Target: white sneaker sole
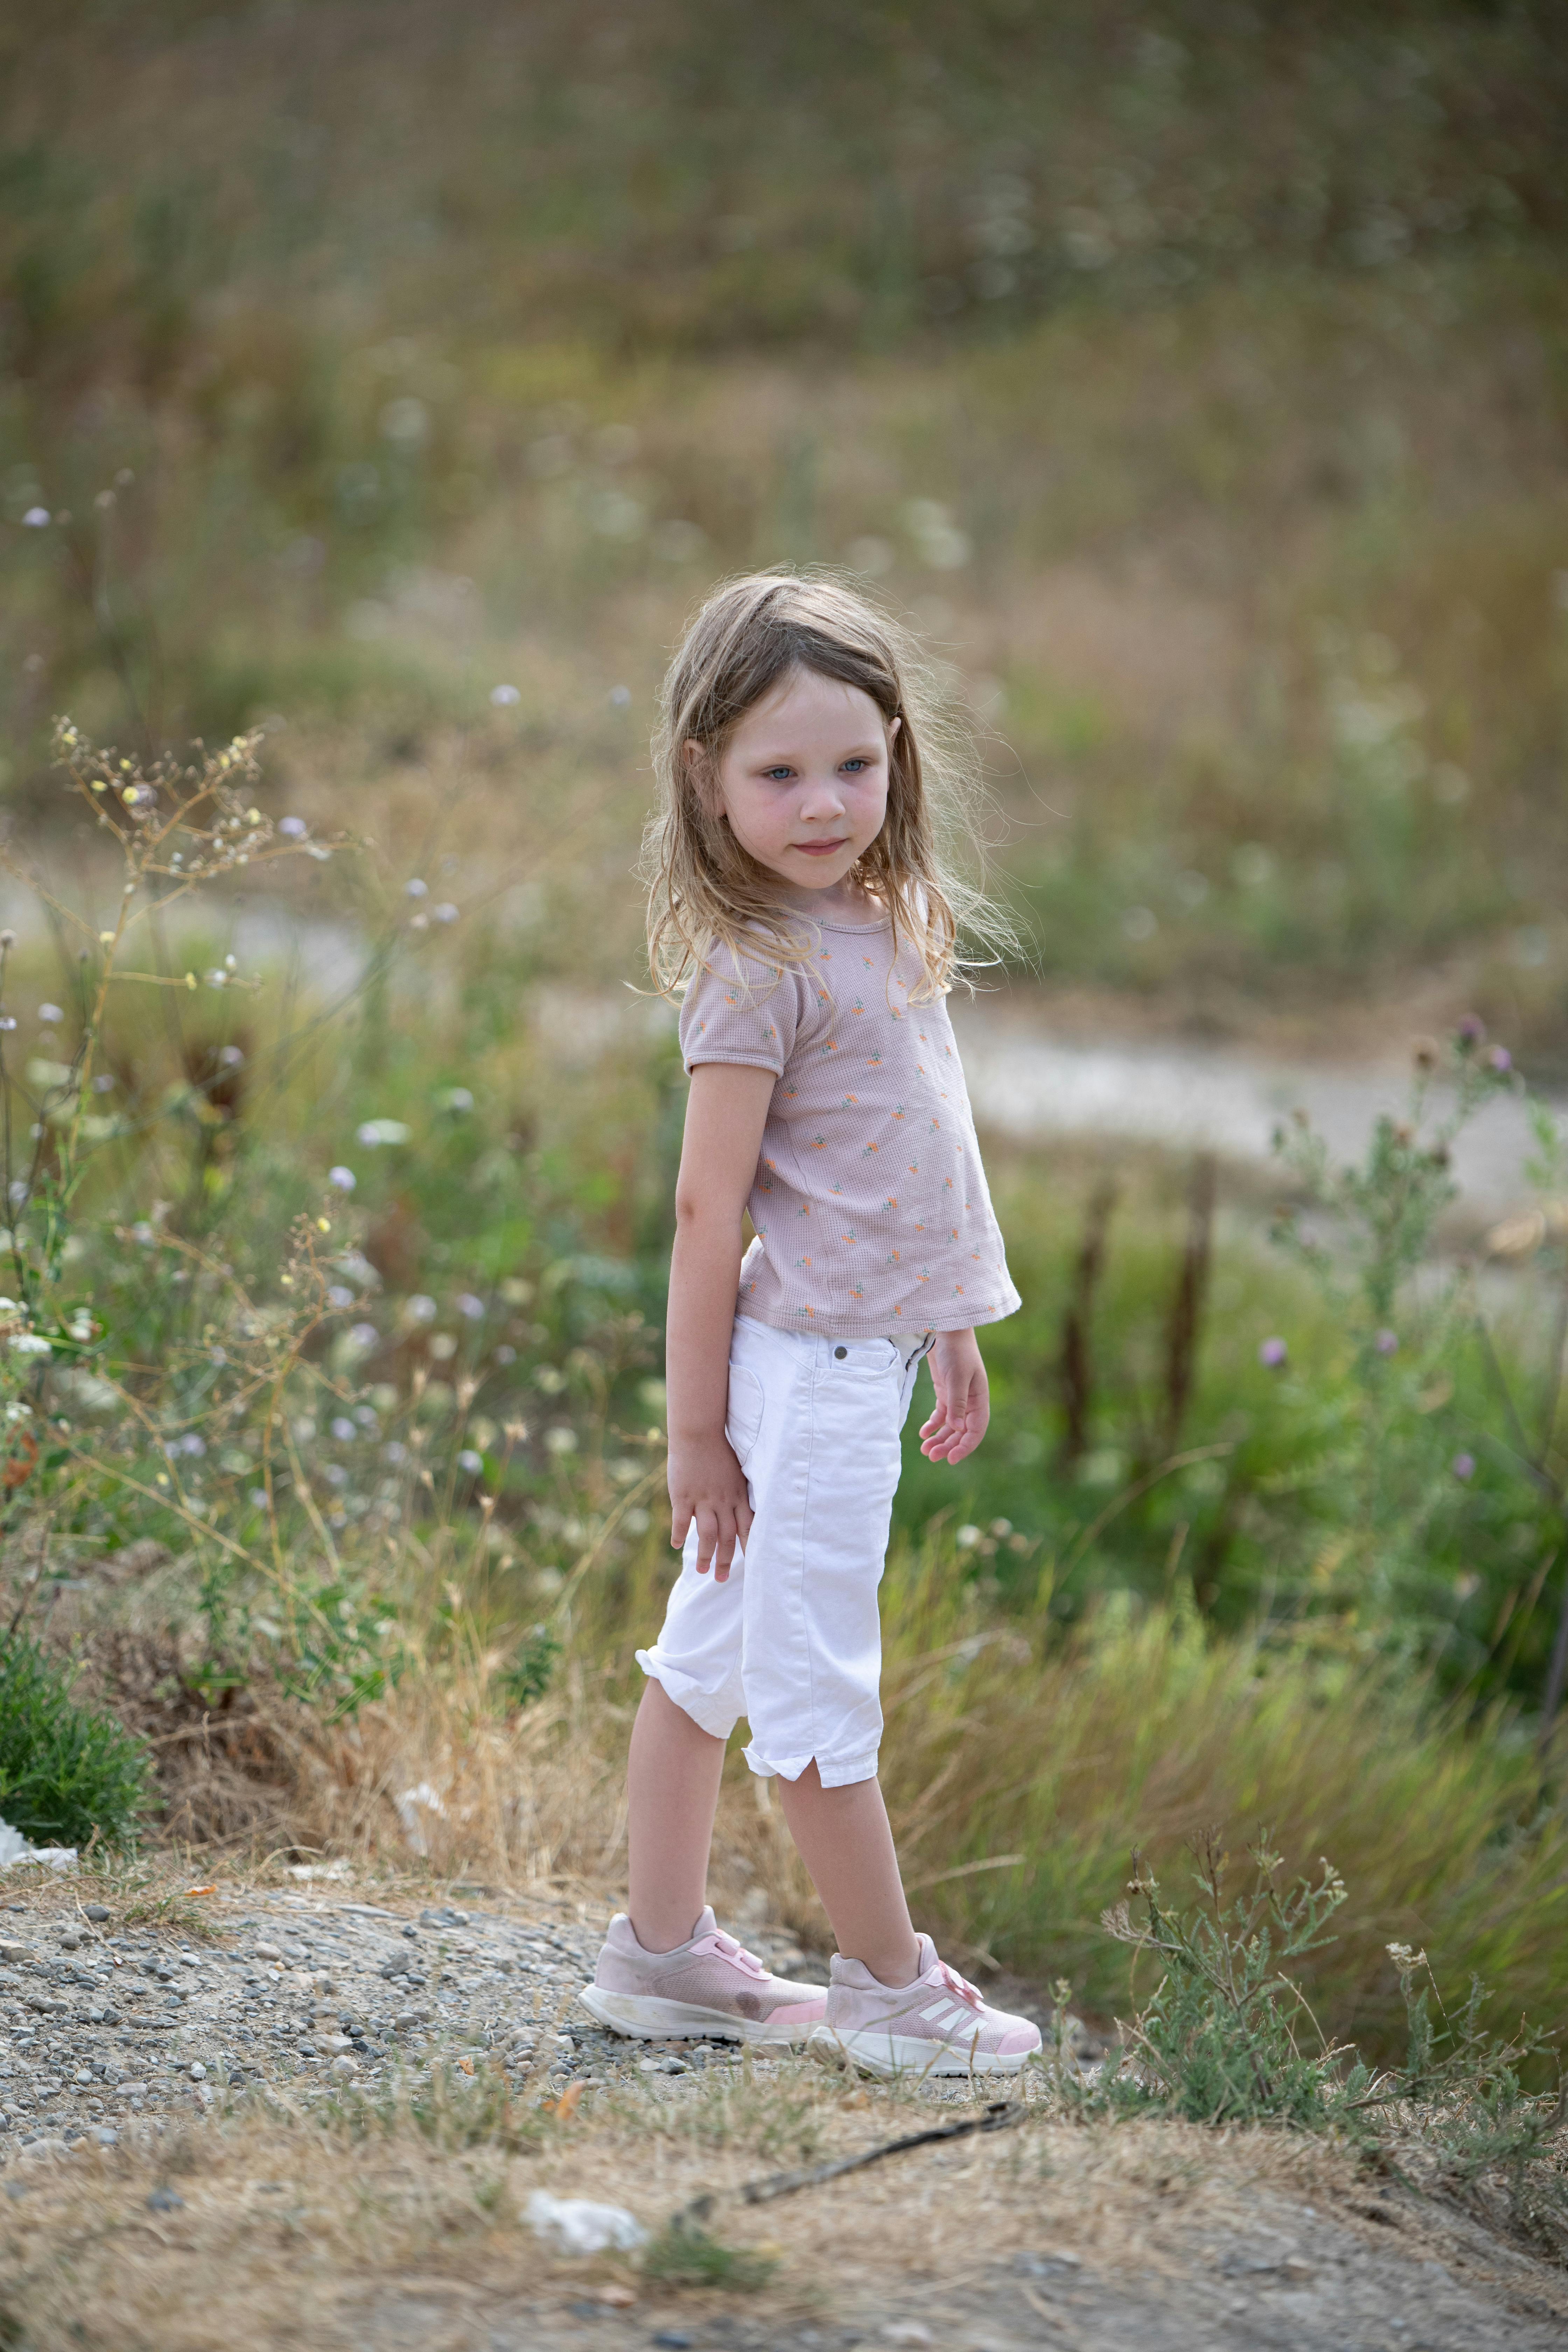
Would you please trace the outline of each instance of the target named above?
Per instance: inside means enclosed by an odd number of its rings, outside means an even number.
[[[628,2038],[648,2040],[735,2041],[760,2047],[793,2048],[805,2040],[811,2030],[812,2021],[804,2021],[792,2029],[786,2020],[752,2021],[719,2009],[650,1997],[616,1994],[591,1983],[583,1988],[578,1998],[599,2023]]]
[[[811,2033],[805,2045],[808,2056],[847,2066],[887,2079],[906,2075],[942,2078],[1017,2074],[1037,2052],[1008,2054],[973,2053],[958,2042],[940,2042],[865,2028],[846,2032],[820,2023]]]

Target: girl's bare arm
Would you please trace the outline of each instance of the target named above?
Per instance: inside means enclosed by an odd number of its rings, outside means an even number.
[[[745,1066],[702,1064],[692,1073],[676,1195],[677,1218],[667,1324],[667,1368],[672,1546],[680,1548],[694,1519],[698,1529],[698,1571],[713,1567],[717,1581],[726,1580],[737,1541],[745,1544],[752,1517],[744,1476],[725,1436],[729,1358],[742,1254],[742,1216],[756,1176],[763,1127],[776,1079],[771,1071]]]

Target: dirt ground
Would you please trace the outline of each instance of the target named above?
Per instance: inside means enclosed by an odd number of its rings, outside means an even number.
[[[852,2154],[980,2109],[901,2086],[860,2084],[804,2061],[545,2079],[545,2036],[532,2071],[509,2076],[473,2042],[430,2037],[375,2078],[336,2094],[300,2072],[123,2116],[117,2136],[10,2137],[0,2169],[0,2345],[7,2352],[837,2352],[853,2345],[1184,2352],[1271,2346],[1310,2352],[1536,2352],[1568,2345],[1568,2274],[1489,2232],[1471,2213],[1307,2136],[1149,2122],[1087,2126],[1060,2120],[1041,2081],[1022,2085],[1023,2114],[1006,2128],[896,2154],[868,2168],[760,2204],[742,2199],[745,2183]],[[640,2251],[574,2259],[553,2251],[528,2221],[527,2202],[537,2189],[626,2207],[652,2242],[694,2199],[711,2198],[698,2248],[711,2283],[652,2278]],[[496,1921],[565,1933],[563,1906],[504,1896]],[[234,1894],[250,1921],[300,1914],[299,1897],[253,1883]],[[383,1918],[420,1916],[427,1887],[376,1890]],[[52,1918],[84,1898],[62,1886],[35,1900]],[[168,1913],[170,1947],[191,1938]]]

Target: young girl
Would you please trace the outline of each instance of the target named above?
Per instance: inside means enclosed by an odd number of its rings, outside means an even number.
[[[975,1328],[1018,1307],[991,1206],[946,1008],[960,919],[984,924],[984,907],[945,870],[939,830],[965,779],[940,741],[906,641],[863,596],[826,578],[763,573],[724,585],[700,613],[667,678],[656,757],[663,805],[654,826],[650,950],[656,978],[685,993],[679,1029],[689,1080],[667,1326],[671,1540],[685,1555],[657,1643],[637,1656],[648,1679],[632,1737],[629,1767],[629,1911],[612,1921],[584,2002],[598,2021],[627,2035],[810,2043],[875,2072],[1012,2073],[1040,2045],[1034,2024],[994,2010],[912,1929],[878,1778],[880,1580],[906,1416],[921,1360],[930,1360],[936,1406],[921,1431],[925,1455],[957,1465],[982,1442],[990,1408]],[[781,1805],[839,1946],[826,1993],[775,1977],[716,1926],[704,1885],[726,1741],[743,1713],[752,1770],[776,1778]],[[742,1255],[743,1212],[756,1236]]]

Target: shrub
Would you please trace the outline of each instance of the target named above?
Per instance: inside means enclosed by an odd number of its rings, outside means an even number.
[[[34,1642],[15,1634],[0,1645],[0,1815],[34,1843],[87,1844],[96,1832],[101,1842],[118,1845],[132,1842],[148,1802],[149,1759],[143,1746],[112,1720],[78,1706],[71,1698],[68,1680]]]

